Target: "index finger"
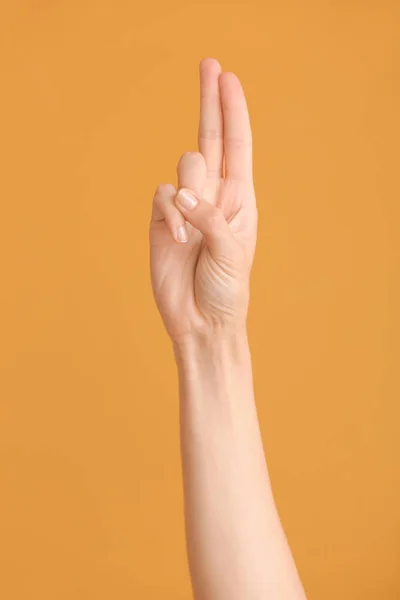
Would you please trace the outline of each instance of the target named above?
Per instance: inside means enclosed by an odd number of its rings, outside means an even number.
[[[219,80],[221,100],[223,112],[224,128],[225,177],[238,180],[248,180],[253,178],[252,154],[252,135],[250,119],[245,95],[241,84],[237,76],[231,72],[225,72],[220,75]]]
[[[221,67],[218,61],[212,58],[206,58],[201,61],[199,68],[200,72],[200,113],[198,133],[198,142],[199,150],[204,156],[207,168],[207,174],[209,178],[223,177],[223,121],[219,89],[218,79],[221,72]]]

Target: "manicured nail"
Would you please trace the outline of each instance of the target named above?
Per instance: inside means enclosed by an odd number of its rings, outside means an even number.
[[[185,225],[182,225],[178,227],[177,232],[177,238],[178,242],[183,243],[187,242],[187,231]]]
[[[197,206],[198,201],[189,191],[185,189],[180,189],[177,195],[177,199],[180,204],[185,208],[190,210],[195,208],[196,204]]]

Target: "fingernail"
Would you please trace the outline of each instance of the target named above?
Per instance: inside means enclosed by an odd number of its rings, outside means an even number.
[[[177,228],[177,238],[178,242],[183,243],[187,242],[187,231],[185,225],[182,225]]]
[[[180,204],[185,208],[190,210],[195,208],[196,204],[197,206],[198,201],[189,191],[185,189],[180,189],[177,195],[177,199]]]

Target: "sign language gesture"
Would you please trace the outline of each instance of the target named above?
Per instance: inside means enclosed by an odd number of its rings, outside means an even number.
[[[249,299],[249,278],[255,250],[257,229],[257,212],[252,169],[252,134],[246,99],[240,82],[236,75],[230,72],[222,73],[218,60],[207,58],[200,61],[200,113],[198,133],[198,152],[184,152],[177,165],[178,188],[169,183],[160,184],[154,194],[149,235],[151,280],[155,300],[168,333],[174,342],[184,341],[190,335],[211,335],[218,330],[226,332],[245,328]]]
[[[168,184],[161,184],[155,192],[150,230],[151,279],[156,302],[173,345],[179,380],[179,417],[187,548],[194,599],[223,600],[266,599],[307,600],[272,494],[255,401],[250,348],[246,331],[250,276],[256,244],[257,213],[252,171],[252,136],[246,100],[239,79],[231,72],[222,73],[217,60],[207,58],[200,62],[200,84],[201,96],[198,140],[199,152],[185,152],[177,163],[178,187]]]

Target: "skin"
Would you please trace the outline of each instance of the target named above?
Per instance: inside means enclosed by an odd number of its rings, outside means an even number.
[[[199,600],[305,600],[305,594],[274,501],[264,453],[254,397],[251,357],[247,333],[250,276],[257,239],[257,206],[253,181],[251,125],[245,96],[240,81],[234,73],[222,71],[217,59],[207,58],[200,61],[200,111],[197,152],[184,152],[177,165],[178,187],[168,183],[159,185],[154,195],[149,235],[151,279],[155,301],[172,342],[179,382],[181,447],[187,550],[194,597]],[[181,204],[181,190],[190,192],[198,201],[191,210]],[[182,240],[182,225],[187,234],[186,241]]]

